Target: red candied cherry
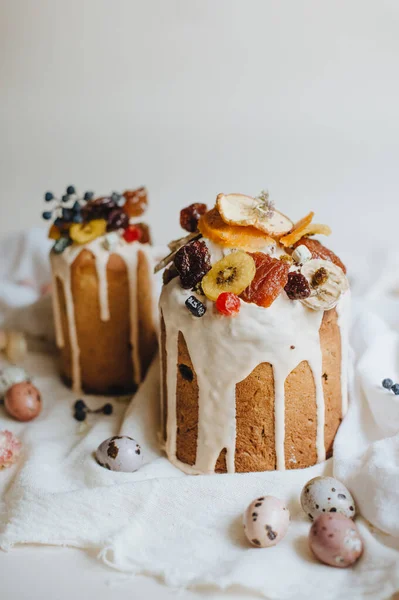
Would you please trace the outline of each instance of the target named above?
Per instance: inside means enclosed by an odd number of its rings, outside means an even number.
[[[126,242],[131,243],[137,241],[141,238],[141,230],[137,227],[133,225],[131,225],[124,231],[123,235],[123,239],[124,238]]]
[[[222,314],[226,316],[231,316],[237,314],[240,310],[241,303],[238,296],[230,292],[222,292],[218,297],[215,304],[218,311]]]

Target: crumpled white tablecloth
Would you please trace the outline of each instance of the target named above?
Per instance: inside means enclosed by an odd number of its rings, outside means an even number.
[[[361,278],[353,287],[363,292],[355,304],[352,332],[354,372],[351,378],[351,406],[336,439],[333,460],[309,469],[296,471],[189,477],[174,468],[159,451],[157,437],[159,426],[159,362],[155,360],[146,380],[130,404],[118,399],[113,417],[92,418],[88,425],[79,425],[72,418],[71,407],[76,397],[58,381],[53,355],[32,353],[25,364],[43,395],[44,409],[39,419],[27,425],[12,421],[0,408],[0,429],[8,428],[20,436],[24,444],[24,455],[18,466],[0,473],[0,548],[7,551],[17,544],[31,543],[74,546],[84,549],[97,549],[100,559],[110,566],[126,573],[162,576],[167,584],[179,587],[212,584],[223,590],[241,586],[268,598],[288,599],[389,598],[399,587],[399,399],[381,387],[380,382],[386,376],[399,381],[398,339],[399,321],[399,257],[394,256],[385,270],[377,269],[367,284]],[[299,494],[308,479],[322,473],[332,473],[347,484],[355,497],[361,517],[356,520],[365,540],[365,554],[352,569],[336,569],[316,563],[308,548],[307,539],[310,523],[300,509]],[[50,305],[44,297],[33,307],[21,309],[22,299],[17,293],[21,279],[41,280],[35,291],[37,299],[48,277],[45,235],[35,232],[14,239],[13,251],[9,256],[14,268],[0,265],[0,282],[1,319],[26,326],[29,332],[51,337]],[[268,549],[249,548],[243,535],[242,514],[251,499],[264,494],[278,495],[289,504],[292,520],[287,536],[278,546]],[[118,431],[135,437],[143,446],[147,464],[132,474],[110,472],[98,466],[91,455],[99,443]],[[85,397],[92,407],[101,405],[103,398]],[[10,307],[18,305],[17,320]],[[0,243],[0,256],[6,256]]]

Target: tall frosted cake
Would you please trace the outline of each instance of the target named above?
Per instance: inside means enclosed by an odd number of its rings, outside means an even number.
[[[190,235],[170,244],[171,253],[156,268],[166,267],[160,303],[161,331],[163,443],[169,460],[186,473],[242,472],[306,468],[331,456],[335,435],[347,408],[347,374],[349,291],[345,267],[338,257],[312,236],[330,233],[329,226],[314,224],[312,212],[295,224],[275,208],[264,191],[256,198],[238,194],[218,195],[215,207],[210,210],[203,204],[193,204],[181,212],[181,223]]]
[[[54,219],[48,236],[56,241],[50,254],[53,282],[53,304],[57,345],[60,351],[62,377],[77,393],[81,391],[98,394],[122,394],[134,391],[146,372],[156,348],[156,335],[154,326],[151,279],[152,265],[149,228],[140,220],[147,204],[147,194],[144,188],[104,197],[96,198],[89,192],[82,198],[77,195],[73,186],[69,186],[66,193],[59,202],[49,191],[45,197],[53,208],[42,215],[47,219]]]

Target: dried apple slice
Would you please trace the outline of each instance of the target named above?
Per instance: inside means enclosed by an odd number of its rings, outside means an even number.
[[[311,259],[305,263],[301,269],[301,273],[306,277],[312,290],[311,294],[308,298],[300,300],[305,306],[314,310],[329,310],[335,307],[342,295],[348,290],[349,286],[347,278],[341,268],[328,260],[318,259]]]
[[[217,196],[216,207],[225,223],[234,226],[252,226],[272,237],[278,238],[289,232],[293,226],[292,221],[274,208],[272,203],[268,201],[267,193],[258,198],[254,198],[240,194],[220,194]]]

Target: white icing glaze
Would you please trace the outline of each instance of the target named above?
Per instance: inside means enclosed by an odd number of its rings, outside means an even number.
[[[58,278],[62,282],[65,297],[69,336],[71,349],[72,371],[72,385],[75,393],[81,393],[81,386],[80,352],[76,327],[73,296],[71,286],[71,266],[80,253],[85,249],[91,252],[94,256],[98,281],[100,315],[101,321],[108,321],[110,317],[108,301],[108,290],[107,267],[108,261],[111,254],[103,245],[103,236],[83,245],[72,244],[61,254],[50,253],[50,257],[52,268],[53,288],[55,292],[53,296],[53,306],[55,321],[56,338],[57,346],[62,348],[65,342],[62,327],[60,307],[56,284]],[[138,320],[137,291],[137,279],[138,251],[144,252],[151,268],[152,262],[152,256],[149,245],[136,243],[128,244],[121,237],[119,245],[111,253],[118,254],[124,260],[128,273],[130,296],[130,340],[132,347],[133,377],[136,384],[140,383],[141,371],[138,338],[139,327]]]
[[[317,421],[316,446],[318,463],[325,460],[324,430],[325,420],[325,411],[322,381],[322,356],[319,332],[324,312],[311,310],[298,301],[291,301],[282,293],[270,308],[266,309],[242,301],[240,313],[236,317],[228,318],[217,313],[213,303],[201,296],[201,300],[207,307],[207,313],[201,318],[193,317],[183,303],[193,292],[181,288],[177,277],[162,289],[160,306],[166,329],[167,417],[167,436],[165,448],[171,462],[187,473],[196,474],[214,472],[215,464],[221,451],[226,448],[226,461],[228,473],[234,472],[235,440],[236,434],[235,393],[236,384],[245,379],[259,364],[266,362],[273,366],[275,392],[275,445],[278,470],[284,470],[286,461],[293,462],[293,458],[285,457],[285,400],[284,383],[288,375],[303,361],[307,361],[313,373],[316,391]],[[192,467],[179,461],[176,456],[176,392],[179,330],[184,336],[197,377],[199,391],[198,406],[199,415],[196,464]],[[349,305],[347,292],[341,299],[337,307],[341,334],[342,354],[341,378],[343,407],[346,411],[347,399],[346,382],[348,334],[347,328]],[[207,242],[214,263],[223,253],[222,248]]]

